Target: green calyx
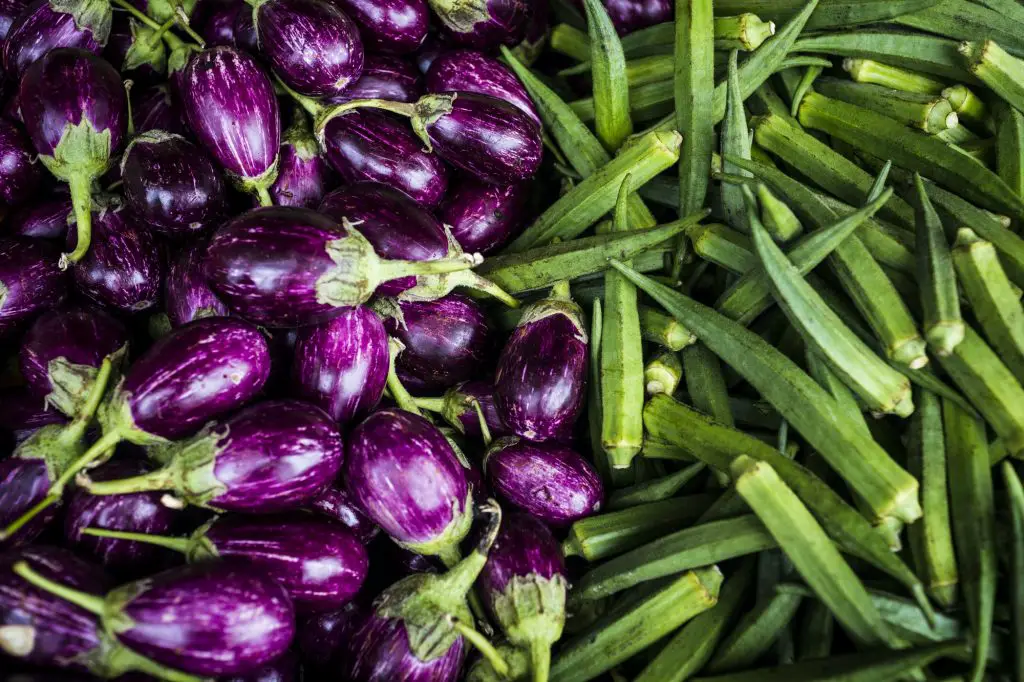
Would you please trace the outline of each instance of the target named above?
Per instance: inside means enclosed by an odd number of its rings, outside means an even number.
[[[56,481],[72,462],[85,452],[84,437],[84,428],[79,428],[73,423],[65,425],[59,424],[46,425],[37,430],[17,447],[13,456],[24,459],[39,459],[45,461],[49,479]]]
[[[466,676],[466,682],[507,682],[511,681],[518,682],[528,679],[530,668],[530,659],[527,652],[510,644],[504,644],[496,648],[498,653],[506,663],[508,667],[508,671],[505,675],[498,672],[487,658],[482,658],[472,665]]]
[[[516,576],[511,579],[503,592],[493,592],[491,596],[495,618],[511,643],[525,647],[539,645],[549,647],[561,637],[566,618],[566,598],[568,587],[566,579],[560,573],[548,578],[533,574],[528,576]]]
[[[164,23],[176,16],[179,6],[186,17],[191,16],[197,4],[197,0],[148,0],[147,5],[147,12],[152,19],[159,23]]]
[[[437,537],[429,541],[420,543],[398,543],[408,550],[426,556],[440,556],[449,567],[454,564],[452,557],[457,558],[458,546],[468,534],[473,522],[472,505],[472,493],[470,492],[462,502],[452,502],[452,519],[442,533]]]
[[[297,157],[306,162],[319,154],[319,146],[310,126],[309,118],[300,107],[296,107],[293,116],[293,123],[284,132],[282,138],[282,144],[287,144],[292,146]]]
[[[92,366],[73,363],[62,356],[48,362],[47,370],[52,390],[45,399],[47,405],[55,408],[67,416],[74,417],[79,414],[89,399],[100,369]],[[127,345],[121,348],[110,356],[114,371],[118,370],[127,351]]]
[[[144,543],[162,547],[183,554],[189,563],[194,563],[219,558],[219,553],[214,545],[206,535],[210,527],[216,522],[218,517],[215,517],[197,529],[189,537],[180,537],[128,532],[89,527],[83,530],[83,534],[96,537],[125,540]]]
[[[165,73],[167,68],[167,50],[165,44],[160,36],[160,32],[132,20],[130,24],[133,40],[125,56],[122,70],[130,71],[149,64],[157,73]]]
[[[78,28],[90,31],[98,44],[103,45],[107,44],[112,22],[112,8],[109,0],[49,0],[49,5],[54,11],[72,15]]]
[[[446,26],[453,31],[459,33],[472,33],[476,24],[489,20],[491,16],[488,10],[488,4],[486,0],[429,0],[429,4]]]
[[[167,71],[168,75],[174,74],[183,70],[190,60],[192,56],[201,50],[198,46],[182,42],[173,46],[167,60]]]
[[[414,131],[424,144],[428,151],[433,151],[427,128],[441,118],[451,112],[457,95],[453,93],[447,94],[431,94],[422,96],[413,106],[413,113],[411,124]]]
[[[260,202],[261,206],[271,206],[273,203],[268,191],[277,178],[279,170],[279,153],[270,167],[260,175],[252,178],[238,176],[233,174],[229,174],[230,179],[239,190],[247,193],[256,195]]]
[[[588,340],[588,335],[582,320],[582,308],[571,299],[567,282],[557,282],[553,287],[549,297],[541,300],[525,308],[517,326],[521,328],[552,315],[559,314],[564,315],[572,321],[577,330],[577,338],[586,344]]]

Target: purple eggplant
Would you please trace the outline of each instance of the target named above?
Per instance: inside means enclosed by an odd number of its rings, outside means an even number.
[[[550,648],[561,636],[565,621],[565,605],[568,586],[564,561],[559,543],[545,525],[528,514],[516,513],[507,516],[489,555],[478,584],[478,590],[488,611],[511,643],[530,651],[534,680],[547,681],[550,664]]]
[[[428,0],[432,8],[439,17],[448,37],[457,44],[480,49],[493,48],[503,44],[511,46],[521,41],[525,33],[530,7],[529,0],[442,0]]]
[[[43,239],[65,239],[68,229],[69,218],[72,212],[72,207],[70,199],[61,197],[27,205],[10,215],[4,222],[4,227],[8,234]]]
[[[30,509],[46,498],[49,493],[52,482],[46,459],[21,457],[16,454],[0,461],[0,528],[6,529]],[[28,545],[53,523],[58,511],[57,507],[51,507],[13,530],[4,532],[4,537],[0,539],[0,549]],[[54,430],[62,428],[56,425],[42,427],[48,430]]]
[[[121,174],[126,202],[131,211],[151,229],[166,236],[183,238],[211,226],[221,218],[225,209],[225,187],[219,170],[204,151],[181,136],[160,131],[152,131],[138,136],[129,143],[121,163]]]
[[[364,545],[368,543],[379,534],[379,529],[373,522],[353,501],[342,480],[337,479],[317,494],[308,505],[308,509],[343,525],[353,532]]]
[[[415,102],[423,93],[423,87],[419,73],[411,63],[401,57],[389,55],[366,55],[362,76],[342,96],[329,100],[333,103],[341,103],[358,99],[381,99],[402,102]]]
[[[64,538],[69,546],[99,562],[108,569],[119,573],[130,572],[138,576],[145,568],[155,566],[163,554],[159,548],[149,544],[129,540],[98,537],[82,533],[87,527],[134,533],[163,534],[171,532],[178,513],[160,502],[160,493],[146,492],[112,496],[95,496],[77,488],[69,498],[64,525]],[[142,474],[151,470],[151,466],[140,460],[124,459],[107,462],[89,473],[94,480],[109,480]]]
[[[333,480],[341,468],[344,456],[344,445],[336,424],[319,408],[299,401],[280,400],[258,403],[219,423],[213,423],[191,439],[172,446],[162,454],[168,462],[160,469],[133,478],[96,482],[80,476],[80,484],[94,494],[105,495],[145,491],[169,490],[184,502],[221,511],[267,513],[297,509],[309,503],[318,492]]]
[[[617,32],[620,36],[661,23],[672,21],[674,6],[672,0],[603,0],[604,5]],[[582,8],[582,2],[577,0],[577,4]]]
[[[510,69],[497,60],[475,50],[462,49],[447,51],[434,60],[426,76],[427,91],[431,93],[460,92],[476,93],[497,98],[515,106],[529,116],[539,128],[541,121],[535,107],[526,90]]]
[[[566,526],[599,510],[603,500],[603,487],[597,472],[584,457],[569,447],[555,443],[537,443],[515,437],[498,439],[488,451],[484,460],[484,469],[492,490],[498,495],[542,521],[554,526]]]
[[[107,43],[112,21],[112,9],[108,0],[35,0],[24,9],[11,25],[3,44],[3,66],[7,77],[17,82],[23,77],[29,66],[42,58],[52,50],[60,48],[79,48],[98,55]]]
[[[104,359],[110,357],[116,369],[126,353],[128,340],[126,330],[120,322],[101,310],[89,308],[72,308],[46,313],[36,320],[23,339],[19,353],[19,367],[28,387],[34,396],[70,417],[76,416],[85,405]]]
[[[329,164],[320,154],[317,142],[311,131],[306,114],[299,109],[295,114],[293,123],[284,133],[280,155],[278,177],[269,190],[275,205],[315,208],[319,205],[327,191],[336,185],[335,173]]]
[[[526,208],[530,187],[528,183],[517,183],[509,185],[496,185],[480,181],[471,177],[462,177],[439,208],[439,217],[444,224],[449,226],[452,235],[466,252],[486,255],[496,251],[520,234],[525,226]]]
[[[498,362],[495,380],[495,400],[503,423],[515,434],[534,441],[564,440],[569,437],[582,408],[585,390],[588,356],[588,339],[581,322],[582,311],[571,299],[567,282],[560,282],[554,286],[550,296],[532,305],[525,310],[517,327],[503,349]]]
[[[127,122],[127,100],[119,74],[109,63],[84,50],[61,48],[48,53],[28,68],[21,82],[19,100],[26,127],[40,160],[55,177],[69,184],[77,225],[76,250],[61,257],[62,263],[80,261],[88,251],[91,241],[91,194],[93,182],[107,171],[126,134]]]
[[[29,4],[29,0],[2,0],[0,3],[0,45],[2,45],[14,23]]]
[[[343,94],[362,74],[364,59],[363,46],[357,26],[338,6],[326,0],[265,0],[254,7],[254,21],[258,34],[260,50],[283,81],[300,94],[313,97],[331,97]]]
[[[531,67],[542,54],[550,35],[549,10],[549,0],[531,0],[530,14],[523,40],[512,51],[521,63]]]
[[[218,682],[296,682],[300,679],[299,660],[295,653],[289,650],[276,659],[258,668],[239,675],[218,677]]]
[[[376,182],[398,189],[425,207],[432,208],[443,199],[448,186],[448,169],[439,157],[424,150],[423,145],[406,123],[376,111],[354,110],[328,120],[319,137],[327,159],[347,183]]]
[[[134,313],[150,309],[158,303],[163,272],[163,264],[156,237],[150,232],[141,228],[138,221],[118,205],[106,206],[103,199],[93,199],[94,207],[97,211],[92,218],[92,246],[72,270],[72,277],[77,291],[97,303],[125,313]],[[67,244],[76,251],[79,233],[69,230]]]
[[[451,566],[458,555],[458,545],[468,532],[472,521],[472,498],[464,469],[451,446],[438,429],[421,416],[397,409],[386,409],[375,412],[352,430],[347,447],[345,473],[348,490],[357,503],[385,532],[402,545],[420,554],[440,556]]]
[[[63,424],[68,420],[60,413],[50,408],[42,401],[35,399],[24,386],[0,388],[0,404],[4,405],[5,410],[0,410],[0,431],[8,432],[13,438],[16,443],[20,443],[38,429],[51,424]]]
[[[67,281],[64,273],[58,268],[56,260],[57,250],[42,241],[25,237],[0,238],[0,291],[5,292],[0,302],[0,338],[34,316],[63,302],[67,294]]]
[[[234,31],[235,41],[234,45],[238,48],[244,50],[254,56],[259,54],[259,42],[257,30],[254,21],[254,13],[250,10],[243,8],[237,15],[235,20]]]
[[[206,264],[207,275],[214,291],[236,314],[271,327],[286,327],[320,323],[339,315],[347,308],[366,302],[383,282],[405,276],[461,271],[477,263],[476,259],[461,254],[428,263],[385,259],[377,254],[369,241],[344,220],[339,223],[321,213],[297,207],[265,207],[250,211],[220,227],[215,233],[207,249]]]
[[[491,436],[498,437],[507,435],[507,430],[500,418],[494,399],[494,387],[491,381],[473,380],[454,385],[441,398],[416,398],[417,407],[441,414],[447,422],[464,435],[477,438],[484,436],[476,406],[479,405]]]
[[[214,5],[207,14],[201,28],[200,33],[208,46],[237,46],[235,39],[235,21],[240,12],[251,12],[249,6],[241,0],[227,0],[214,3],[206,3]]]
[[[221,46],[200,52],[189,61],[181,77],[180,96],[187,120],[201,143],[225,169],[240,189],[257,195],[263,205],[271,202],[268,190],[276,178],[281,133],[278,105],[271,82],[254,58],[236,48]]]
[[[339,316],[318,326],[305,327],[298,331],[292,367],[293,394],[323,408],[337,423],[344,424],[363,417],[376,407],[384,392],[389,366],[388,336],[383,324],[374,312],[362,305],[342,310]]]
[[[397,54],[405,54],[413,52],[419,48],[427,34],[430,21],[430,13],[425,0],[337,0],[337,4],[358,24],[366,49],[375,52]]]
[[[304,664],[319,672],[330,672],[334,665],[336,656],[350,639],[353,633],[359,626],[365,616],[365,606],[353,600],[339,610],[311,614],[298,623],[296,635],[296,644]]]
[[[165,309],[171,327],[180,327],[202,317],[228,316],[228,308],[213,292],[206,281],[203,263],[206,247],[205,241],[197,241],[184,247],[171,262],[164,284]]]
[[[16,125],[4,120],[0,120],[0,201],[10,206],[24,203],[32,196],[39,184],[42,176],[39,166],[34,163],[34,154],[29,141]]]
[[[429,71],[429,69],[435,59],[442,54],[452,48],[437,32],[429,33],[424,42],[416,52],[414,57],[417,68],[421,74],[425,76]]]
[[[107,45],[102,55],[122,74],[130,77],[134,82],[151,83],[162,79],[167,70],[167,49],[159,31],[142,24],[122,13],[115,14]]]
[[[140,91],[138,96],[133,105],[133,117],[137,133],[142,134],[153,130],[183,135],[189,132],[182,113],[172,96],[169,84],[160,84]]]

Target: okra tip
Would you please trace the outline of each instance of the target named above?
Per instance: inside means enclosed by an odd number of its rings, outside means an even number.
[[[890,355],[893,361],[905,365],[911,369],[921,369],[927,365],[929,361],[926,351],[926,344],[925,340],[918,336],[905,340],[892,348]]]
[[[962,320],[949,320],[936,322],[925,332],[928,345],[941,357],[948,357],[965,337],[965,327]]]

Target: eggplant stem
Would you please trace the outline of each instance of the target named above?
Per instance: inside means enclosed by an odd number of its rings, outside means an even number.
[[[190,539],[167,536],[128,532],[89,527],[82,530],[82,534],[98,537],[125,540],[144,543],[161,547],[185,554],[189,551]]]
[[[264,207],[269,206],[273,206],[273,200],[267,188],[261,185],[256,187],[255,188],[260,205]]]
[[[106,391],[112,372],[112,363],[108,355],[102,362],[92,385],[86,402],[82,407],[80,411],[65,428],[60,437],[60,441],[66,446],[69,452],[73,452],[72,448],[83,439],[87,428],[92,421]]]
[[[538,639],[532,639],[529,648],[530,652],[532,677],[533,682],[548,682],[550,673],[551,655],[551,649],[550,644]]]
[[[469,642],[479,650],[482,655],[486,658],[496,672],[503,677],[507,677],[509,670],[508,665],[495,648],[481,633],[470,626],[454,618],[452,620],[452,627]]]
[[[112,4],[126,11],[133,17],[148,27],[154,30],[160,30],[160,25],[156,21],[125,0],[112,0]]]
[[[414,398],[402,384],[397,374],[396,367],[397,355],[406,348],[398,339],[389,338],[390,362],[386,384],[392,398],[400,408],[419,416],[423,416]]]
[[[60,258],[60,269],[66,269],[70,263],[76,263],[82,260],[88,252],[91,242],[92,229],[91,212],[91,194],[93,178],[87,175],[83,175],[81,171],[76,171],[70,177],[68,181],[76,222],[76,230],[77,238],[74,250],[70,253],[63,253]]]
[[[414,397],[414,401],[417,407],[430,412],[441,413],[445,410],[445,399],[436,397]]]
[[[520,307],[520,302],[513,296],[507,292],[495,283],[473,272],[467,273],[467,279],[470,280],[469,285],[477,290],[485,293],[500,301],[509,307],[515,309]]]
[[[408,276],[439,274],[468,270],[482,262],[482,258],[469,254],[459,254],[461,255],[430,261],[417,261],[380,259],[378,268],[381,282]]]
[[[34,570],[24,561],[19,561],[14,564],[12,571],[34,586],[63,599],[97,616],[103,616],[105,609],[105,602],[104,598],[81,591],[51,580],[41,575]]]
[[[122,434],[116,430],[105,434],[99,439],[61,474],[51,486],[52,493],[58,496],[62,494],[64,486],[80,471],[107,452],[113,449],[122,439]]]
[[[135,137],[135,129],[130,95],[134,82],[130,79],[125,79],[123,82],[123,86],[125,91],[126,101],[127,129],[127,134],[129,139]]]
[[[176,22],[181,30],[185,32],[201,49],[205,49],[206,45],[203,38],[190,27],[190,19],[182,6],[178,5],[175,9],[175,13]]]
[[[121,479],[106,481],[93,481],[84,476],[78,478],[77,483],[91,494],[96,495],[113,495],[129,493],[167,490],[173,488],[173,479],[170,467],[165,467],[140,475]]]
[[[179,671],[165,666],[140,655],[119,644],[117,644],[110,653],[108,659],[111,669],[118,671],[136,671],[166,682],[208,682],[209,678],[200,677]]]
[[[485,447],[489,447],[491,444],[493,439],[480,401],[474,397],[469,400],[477,415]]]

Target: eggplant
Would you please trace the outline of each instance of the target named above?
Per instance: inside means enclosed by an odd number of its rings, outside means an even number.
[[[112,21],[112,9],[109,0],[35,0],[22,11],[10,26],[3,44],[3,66],[7,77],[15,82],[20,81],[29,67],[54,49],[63,48],[77,48],[98,55],[107,43]]]
[[[34,152],[28,139],[16,125],[8,121],[0,119],[0,201],[9,206],[15,206],[24,203],[32,197],[41,180],[42,175],[39,168],[34,162]]]
[[[0,45],[2,45],[14,23],[29,4],[29,0],[2,0],[0,3]],[[2,62],[2,48],[0,48],[0,62]]]
[[[211,562],[167,570],[148,578],[125,584],[101,597],[70,587],[60,578],[48,580],[30,568],[25,561],[13,565],[16,573],[41,589],[73,602],[79,607],[99,617],[103,629],[132,653],[178,671],[198,676],[231,675],[246,673],[275,660],[287,650],[294,635],[294,608],[284,587],[249,567],[225,562]]]
[[[43,165],[55,176],[69,185],[76,221],[76,250],[61,257],[62,264],[79,262],[88,251],[91,241],[91,194],[93,182],[107,171],[127,132],[127,99],[119,74],[108,62],[84,50],[60,48],[49,52],[29,67],[21,81],[19,96],[21,110],[27,131]]]
[[[394,54],[406,54],[416,51],[423,42],[428,30],[430,21],[430,13],[425,0],[337,0],[337,4],[357,23],[367,51]]]
[[[307,505],[308,509],[345,526],[365,545],[378,535],[379,529],[373,522],[352,499],[345,487],[344,481],[337,479],[320,491]]]
[[[5,529],[19,520],[21,516],[45,499],[49,494],[52,481],[48,467],[48,462],[43,458],[27,458],[14,455],[0,461],[0,527]],[[31,543],[53,523],[59,508],[51,506],[12,531],[5,531],[0,539],[0,548],[19,547]],[[42,428],[55,430],[62,427],[55,425]]]
[[[234,45],[238,48],[246,51],[251,55],[255,56],[259,55],[259,42],[257,30],[254,21],[254,13],[244,8],[237,15],[235,20],[234,31],[235,41]]]
[[[295,641],[304,664],[312,668],[317,672],[333,672],[336,656],[359,626],[365,616],[365,607],[355,599],[338,610],[310,614],[298,623]]]
[[[527,115],[540,128],[541,121],[536,109],[525,88],[510,69],[497,60],[475,50],[459,49],[444,52],[433,61],[426,75],[426,88],[429,93],[465,92],[485,95],[499,99],[513,105]]]
[[[181,102],[187,119],[198,140],[222,166],[240,190],[255,194],[265,206],[271,202],[268,190],[276,178],[281,134],[278,104],[271,81],[253,57],[233,47],[220,46],[199,52],[189,61],[182,74],[180,84]]]
[[[549,0],[532,0],[529,17],[523,40],[512,50],[516,57],[527,66],[532,66],[542,54],[552,30],[549,21]]]
[[[44,313],[36,320],[24,337],[19,352],[19,366],[21,374],[33,396],[69,417],[79,414],[87,401],[104,359],[110,356],[116,371],[127,351],[128,337],[125,328],[119,321],[99,309],[78,307]]]
[[[193,438],[171,445],[160,454],[166,462],[162,468],[135,477],[109,481],[94,481],[80,474],[78,482],[93,494],[104,495],[163,490],[172,491],[182,502],[221,511],[268,513],[298,509],[309,503],[340,471],[344,456],[344,443],[336,425],[327,414],[315,406],[295,400],[275,400],[255,404],[220,422],[211,423]]]
[[[504,499],[540,520],[557,527],[564,527],[601,509],[604,492],[600,478],[591,464],[577,452],[569,447],[556,443],[538,443],[515,437],[508,437],[497,440],[484,457],[484,470],[492,490]]]
[[[478,592],[489,613],[511,643],[529,651],[534,681],[546,682],[549,675],[551,646],[561,637],[566,617],[565,607],[568,588],[565,565],[559,542],[545,525],[527,513],[508,514],[491,550],[477,585]]]
[[[512,46],[521,41],[525,33],[530,7],[529,0],[428,0],[431,7],[440,19],[447,36],[457,44],[478,49],[494,48],[502,44]]]
[[[215,232],[207,249],[206,272],[213,290],[237,314],[266,326],[287,327],[321,323],[339,315],[347,308],[366,302],[383,282],[405,276],[452,272],[467,269],[478,262],[475,258],[459,254],[442,260],[423,262],[385,259],[377,254],[369,241],[343,219],[340,224],[322,213],[295,207],[266,207],[252,210],[223,225]]]
[[[76,290],[93,301],[124,313],[137,313],[154,307],[158,303],[163,272],[163,262],[156,237],[150,232],[141,228],[137,220],[118,204],[98,197],[93,200],[95,212],[92,218],[92,246],[72,270],[72,277]],[[68,231],[67,246],[77,251],[78,232]]]
[[[439,218],[450,230],[452,235],[465,251],[487,255],[496,251],[519,235],[525,227],[527,201],[530,190],[529,183],[517,183],[506,185],[497,185],[480,181],[470,176],[463,176],[447,196],[439,209]]]
[[[185,122],[183,113],[172,96],[170,86],[166,84],[160,84],[140,91],[138,96],[133,105],[133,118],[137,134],[141,134],[156,130],[168,133],[184,135],[190,133]]]
[[[69,219],[72,212],[71,200],[65,197],[60,197],[24,206],[7,217],[3,226],[8,234],[43,239],[65,239],[68,228]]]
[[[322,408],[340,425],[360,419],[376,407],[383,395],[390,362],[387,331],[381,321],[373,311],[363,305],[341,310],[339,316],[318,326],[305,327],[298,331],[292,363],[292,387],[295,395]]]
[[[441,557],[450,567],[458,557],[458,545],[469,531],[472,520],[472,498],[465,471],[450,444],[435,426],[419,415],[396,409],[386,409],[375,412],[353,429],[348,440],[345,467],[347,488],[353,499],[385,532],[401,545],[417,553]]]
[[[102,55],[122,74],[131,78],[133,82],[152,83],[162,79],[167,70],[167,49],[159,31],[144,25],[122,13],[116,13],[114,17],[106,47]]]
[[[503,349],[499,358],[495,378],[495,399],[502,422],[515,434],[534,441],[567,440],[583,407],[588,359],[588,338],[582,323],[582,311],[570,296],[568,282],[559,282],[553,288],[550,296],[526,308],[516,328]]]
[[[289,650],[276,659],[258,668],[239,675],[229,676],[222,676],[218,682],[298,682],[300,676],[299,659],[293,651]]]
[[[508,431],[501,420],[495,403],[493,381],[472,380],[460,383],[452,387],[439,398],[416,398],[417,407],[441,414],[447,422],[464,435],[475,438],[484,437],[477,406],[479,406],[490,435],[498,437],[507,435]]]
[[[638,30],[673,20],[674,6],[671,0],[602,0],[606,10],[619,35],[623,36]],[[582,0],[577,0],[576,4],[582,9]]]
[[[164,281],[164,297],[166,314],[171,327],[180,327],[200,318],[208,317],[227,316],[229,312],[227,307],[214,293],[207,283],[203,266],[206,248],[206,241],[198,240],[181,249],[171,263]]]
[[[401,191],[425,207],[432,208],[443,199],[448,185],[448,169],[439,157],[424,150],[421,142],[404,122],[376,111],[355,110],[329,119],[318,135],[327,159],[347,183],[374,182],[386,185]]]
[[[42,241],[26,237],[0,237],[0,288],[4,293],[0,306],[0,337],[4,336],[23,323],[42,312],[60,305],[67,296],[67,281],[65,275],[58,267],[56,259],[57,250]]]
[[[435,59],[442,54],[452,48],[438,33],[434,32],[428,34],[427,38],[414,55],[416,66],[420,73],[425,76],[429,71],[429,69]]]
[[[296,110],[292,125],[285,131],[280,152],[278,177],[269,190],[275,205],[314,208],[319,205],[327,191],[337,184],[335,173],[329,164],[319,153],[319,146],[311,131],[307,117],[301,110]]]
[[[341,103],[358,99],[381,99],[402,102],[415,102],[423,93],[423,87],[419,73],[411,63],[401,57],[390,55],[373,55],[367,54],[365,60],[362,75],[342,96],[329,99],[333,103]]]
[[[66,417],[55,410],[50,409],[45,403],[34,398],[23,385],[14,387],[0,388],[0,403],[6,408],[0,412],[0,431],[8,432],[13,438],[16,443],[20,443],[37,430],[51,424],[63,424],[67,422]]]
[[[226,0],[215,3],[206,3],[214,5],[207,14],[202,24],[200,34],[208,46],[237,46],[235,38],[235,23],[239,12],[251,12],[249,6],[240,0]]]
[[[179,135],[156,130],[137,135],[128,145],[120,165],[125,200],[132,213],[144,222],[145,226],[162,235],[174,238],[185,238],[218,222],[224,213],[226,200],[224,183],[219,170],[203,150]]]

